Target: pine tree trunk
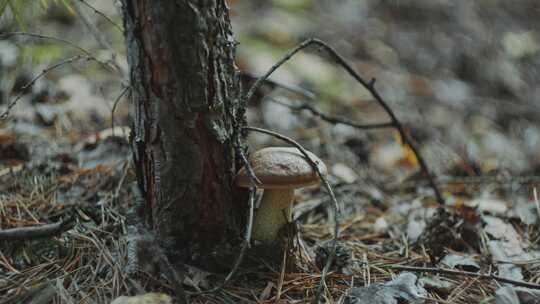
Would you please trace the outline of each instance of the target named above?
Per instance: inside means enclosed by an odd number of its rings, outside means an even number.
[[[238,106],[235,101],[238,91],[238,84],[234,64],[235,41],[233,37],[225,0],[202,0],[198,1],[178,0],[155,1],[143,0],[122,0],[128,61],[130,68],[133,116],[132,142],[136,172],[140,189],[145,199],[144,218],[171,260],[184,262],[203,261],[223,249],[239,232],[239,220],[244,214],[232,198],[235,158],[231,139],[232,129],[231,113],[235,113]]]

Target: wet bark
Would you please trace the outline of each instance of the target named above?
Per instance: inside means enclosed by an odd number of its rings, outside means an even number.
[[[171,261],[207,263],[210,257],[218,255],[239,233],[239,220],[244,214],[232,200],[232,180],[235,163],[234,151],[231,140],[232,132],[231,114],[236,115],[238,84],[234,64],[235,41],[232,34],[225,0],[202,0],[198,1],[178,0],[157,1],[141,0],[122,0],[127,54],[130,70],[133,116],[132,146],[139,187],[146,201],[142,213],[145,222],[152,230]]]

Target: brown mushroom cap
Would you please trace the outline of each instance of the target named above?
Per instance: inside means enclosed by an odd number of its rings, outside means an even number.
[[[259,150],[252,154],[249,161],[256,176],[262,183],[257,187],[268,189],[275,189],[298,188],[306,186],[318,184],[320,181],[317,172],[312,168],[310,163],[297,148],[285,147],[270,147]],[[236,177],[236,184],[241,187],[250,187],[250,179],[248,174],[246,168],[242,168],[238,173]],[[307,152],[311,159],[316,163],[321,174],[326,175],[327,169],[324,163],[316,156],[307,150]]]

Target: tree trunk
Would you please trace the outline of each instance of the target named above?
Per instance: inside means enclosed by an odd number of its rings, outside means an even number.
[[[225,0],[201,0],[197,1],[179,0],[154,1],[144,0],[122,0],[125,26],[125,34],[132,92],[133,124],[132,141],[135,165],[139,187],[146,201],[143,212],[146,224],[154,231],[159,243],[171,261],[207,263],[209,257],[224,250],[239,233],[239,219],[244,213],[232,199],[235,157],[232,139],[232,118],[238,107],[236,101],[238,86],[234,63],[235,42],[232,33]]]

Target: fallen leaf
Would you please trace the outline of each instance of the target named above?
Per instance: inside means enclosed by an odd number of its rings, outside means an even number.
[[[147,293],[147,294],[136,296],[121,296],[115,299],[111,304],[172,304],[172,298],[166,294],[160,293]]]
[[[365,303],[376,304],[387,304],[410,303],[420,304],[425,302],[424,298],[427,296],[427,293],[418,279],[414,274],[405,272],[400,274],[395,280],[381,284],[379,283],[373,284],[367,287],[357,287],[349,288],[346,292],[344,303],[347,304],[361,304]]]

